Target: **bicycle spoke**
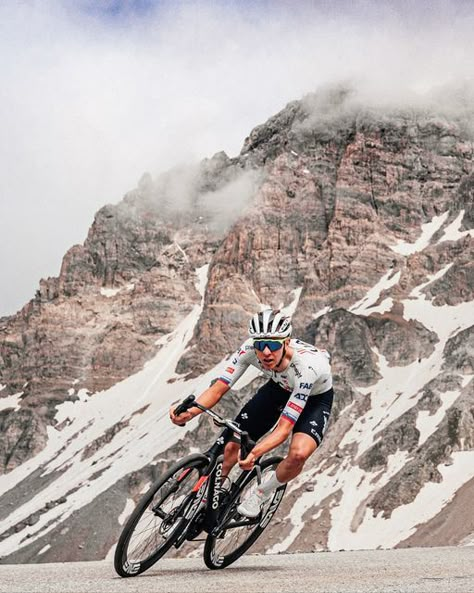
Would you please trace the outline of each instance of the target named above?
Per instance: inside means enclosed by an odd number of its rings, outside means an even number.
[[[278,496],[273,495],[266,503],[257,517],[253,518],[247,518],[240,515],[237,510],[240,501],[245,499],[257,485],[257,478],[255,474],[242,488],[237,499],[230,503],[230,507],[225,510],[220,524],[214,532],[207,538],[204,553],[204,559],[208,567],[212,569],[224,568],[241,556],[256,540],[265,528],[269,521],[262,523],[262,519],[273,506],[272,516],[278,506],[284,491]],[[262,475],[273,471],[278,464],[279,460],[272,459],[262,463]]]
[[[142,572],[168,550],[178,535],[180,527],[183,523],[183,517],[189,497],[195,484],[201,475],[202,471],[208,462],[206,458],[191,460],[188,465],[182,463],[177,465],[177,469],[156,486],[156,490],[145,494],[127,523],[118,545],[115,558],[115,566],[118,573],[122,576],[134,576]]]

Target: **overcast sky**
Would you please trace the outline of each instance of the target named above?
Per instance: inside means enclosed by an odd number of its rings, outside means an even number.
[[[369,89],[373,101],[398,100],[414,93],[423,94],[432,87],[459,82],[473,76],[474,1],[355,1],[213,1],[1,0],[0,5],[0,56],[2,81],[0,91],[0,315],[12,314],[34,296],[40,278],[58,275],[63,254],[72,244],[83,243],[95,212],[105,203],[116,203],[136,185],[143,172],[148,171],[154,176],[176,164],[208,157],[221,150],[235,157],[249,131],[294,99],[331,82],[350,80]]]

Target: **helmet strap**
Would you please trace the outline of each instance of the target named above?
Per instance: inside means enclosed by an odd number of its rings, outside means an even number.
[[[282,363],[286,354],[286,341],[283,345],[283,352],[281,357],[277,365],[275,365],[275,368],[278,368]]]

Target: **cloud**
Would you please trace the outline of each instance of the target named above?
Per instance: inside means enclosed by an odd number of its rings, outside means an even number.
[[[381,101],[386,97],[402,102],[409,94],[422,95],[434,86],[461,84],[472,73],[474,12],[471,2],[453,1],[388,2],[378,1],[302,2],[255,1],[213,2],[91,1],[5,0],[0,4],[0,50],[3,60],[0,99],[0,154],[2,170],[0,177],[0,315],[12,313],[32,297],[41,277],[58,274],[62,255],[72,244],[83,241],[96,210],[106,203],[119,201],[147,170],[154,176],[185,161],[196,161],[224,149],[231,157],[238,153],[248,132],[292,100],[331,82],[347,80],[376,89]]]

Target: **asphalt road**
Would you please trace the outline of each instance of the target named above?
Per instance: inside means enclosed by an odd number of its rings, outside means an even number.
[[[209,571],[200,559],[169,560],[163,559],[141,576],[125,579],[117,577],[111,564],[104,561],[99,562],[23,565],[0,565],[0,593],[118,593],[122,592],[199,593],[211,592],[262,593],[296,592],[353,593],[474,593],[474,547],[458,548],[427,548],[263,556],[251,555],[244,557],[226,570]]]

